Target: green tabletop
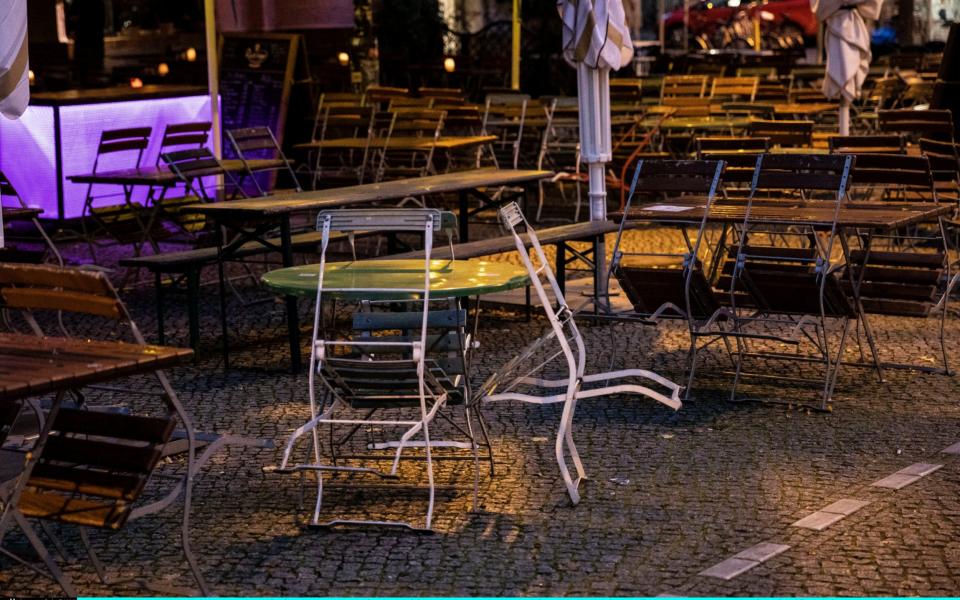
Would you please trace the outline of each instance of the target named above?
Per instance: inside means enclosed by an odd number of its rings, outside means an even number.
[[[325,270],[323,295],[338,298],[380,300],[406,299],[419,296],[409,290],[423,288],[424,262],[418,259],[386,259],[328,263]],[[530,281],[525,269],[508,263],[479,260],[441,260],[431,260],[431,296],[439,298],[465,297],[499,292],[526,286]],[[275,270],[264,275],[262,279],[267,287],[278,293],[315,297],[319,264],[312,264]]]

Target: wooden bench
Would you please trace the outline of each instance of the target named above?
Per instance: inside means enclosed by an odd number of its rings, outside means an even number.
[[[595,256],[598,248],[602,251],[604,235],[617,231],[618,227],[613,221],[605,220],[574,223],[538,230],[537,235],[541,245],[554,245],[557,251],[555,270],[555,276],[561,292],[565,292],[566,266],[572,262],[583,261],[595,269],[595,263],[589,256]],[[490,239],[454,244],[452,257],[450,246],[438,246],[433,249],[431,256],[438,259],[466,259],[482,257],[515,250],[516,247],[513,236],[508,235]],[[590,251],[584,252],[570,247],[569,242],[593,242],[593,247]],[[423,251],[414,251],[390,256],[393,258],[423,258]],[[594,279],[595,293],[605,292],[598,287],[605,283]],[[526,246],[530,247],[529,236],[524,233],[522,237]]]
[[[181,274],[186,281],[189,329],[189,345],[195,351],[199,342],[199,290],[200,274],[203,267],[216,265],[218,258],[218,248],[213,246],[182,251],[124,258],[119,261],[120,266],[146,269],[154,274],[157,312],[158,344],[165,344],[164,319],[164,287],[162,279],[164,274]],[[230,253],[232,258],[245,258],[280,251],[280,238],[271,238],[266,240],[273,248],[256,241],[247,242]],[[321,232],[311,231],[294,235],[291,239],[293,252],[301,253],[315,252],[321,241]],[[331,241],[346,239],[347,235],[331,234]]]

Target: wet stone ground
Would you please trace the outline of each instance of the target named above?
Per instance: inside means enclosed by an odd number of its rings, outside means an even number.
[[[816,399],[817,390],[789,383],[765,382],[741,386],[731,402],[729,365],[720,347],[706,350],[692,397],[677,413],[647,399],[618,396],[585,401],[577,407],[574,435],[590,478],[581,485],[582,503],[571,507],[557,469],[552,449],[561,407],[499,403],[482,408],[491,433],[496,475],[482,469],[478,512],[471,512],[472,471],[468,462],[444,462],[438,470],[439,483],[460,489],[438,494],[434,534],[387,528],[306,529],[307,510],[299,510],[300,477],[262,472],[279,460],[279,449],[230,447],[214,456],[196,484],[190,537],[204,576],[218,595],[958,595],[960,586],[960,458],[940,451],[960,440],[960,378],[890,369],[882,382],[868,368],[842,368],[831,412],[810,411],[797,404]],[[291,430],[309,417],[306,375],[289,375],[283,306],[244,281],[236,283],[244,297],[268,299],[247,307],[230,297],[231,370],[224,372],[220,357],[216,286],[204,287],[201,312],[203,339],[198,361],[169,371],[174,386],[200,429],[271,439],[281,446]],[[179,547],[179,508],[129,523],[117,533],[94,532],[91,538],[114,583],[99,583],[73,528],[54,528],[68,553],[65,568],[82,595],[150,594],[165,590],[196,591]],[[681,376],[688,337],[682,323],[618,324],[582,327],[594,370],[608,367],[613,347],[617,365],[653,369],[674,379]],[[520,312],[491,307],[481,321],[473,378],[477,383],[544,328],[543,319],[526,322]],[[330,488],[325,495],[324,517],[369,516],[423,520],[425,493]],[[873,323],[886,360],[934,361],[935,320],[874,318]],[[763,541],[789,545],[789,549],[729,580],[699,573]],[[3,558],[0,588],[5,595],[58,594],[56,585]],[[844,497],[870,502],[865,507],[820,531],[791,526],[797,520]],[[151,286],[124,290],[123,297],[149,340],[157,335]],[[942,464],[940,469],[897,491],[869,484],[914,463]],[[171,297],[167,318],[168,344],[186,344],[186,316],[180,301]],[[657,229],[631,233],[633,247],[674,247],[678,239]],[[960,323],[951,317],[946,332],[948,351],[960,352]],[[5,541],[9,549],[30,555],[26,539],[16,530]],[[312,307],[303,301],[300,308],[306,349]],[[90,399],[109,404],[126,400],[104,392]],[[422,464],[413,464],[402,472],[413,479],[422,475]],[[150,493],[160,494],[170,480],[154,478]],[[785,373],[793,368],[761,362],[758,368]],[[148,377],[129,381],[130,389],[149,385]],[[312,480],[307,479],[306,506],[312,506]],[[183,462],[173,461],[163,469],[177,474]],[[853,342],[847,358],[859,357]]]

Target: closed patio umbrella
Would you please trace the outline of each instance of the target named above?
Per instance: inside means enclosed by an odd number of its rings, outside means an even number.
[[[865,19],[875,20],[879,17],[882,0],[811,0],[811,6],[817,17],[825,25],[826,73],[823,84],[823,92],[829,98],[840,98],[840,110],[839,131],[841,135],[849,135],[849,112],[852,101],[859,97],[862,85],[867,76],[871,59],[870,34]]]
[[[611,160],[610,104],[609,99],[609,73],[631,62],[633,55],[633,48],[626,22],[622,0],[560,0],[557,5],[563,21],[563,50],[565,58],[577,67],[581,160],[588,165],[590,209],[591,220],[606,220],[605,164]]]
[[[0,114],[9,119],[15,119],[24,113],[29,102],[27,24],[27,0],[8,0],[0,3],[0,40]]]

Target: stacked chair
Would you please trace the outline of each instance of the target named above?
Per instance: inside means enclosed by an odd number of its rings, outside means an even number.
[[[616,394],[633,394],[650,398],[675,410],[681,407],[680,386],[651,371],[639,369],[628,369],[599,373],[586,373],[587,350],[573,314],[560,290],[551,268],[534,230],[529,224],[515,202],[500,208],[501,222],[513,237],[520,258],[529,275],[538,300],[550,325],[548,330],[490,376],[479,389],[478,399],[486,403],[513,401],[535,404],[561,403],[563,407],[554,447],[559,468],[570,499],[575,505],[580,501],[579,485],[586,475],[573,437],[573,422],[577,401]],[[567,462],[573,463],[573,475]],[[553,377],[558,370],[562,377]]]
[[[477,501],[480,458],[473,421],[476,417],[485,435],[485,429],[466,380],[471,338],[466,331],[466,311],[444,300],[441,309],[430,296],[430,278],[439,267],[431,261],[434,232],[456,230],[454,216],[434,209],[323,210],[316,221],[322,236],[309,374],[310,420],[293,432],[286,445],[279,465],[266,470],[278,473],[315,472],[317,479],[317,498],[310,524],[316,526],[369,524],[392,525],[429,530],[432,526],[436,492],[435,465],[443,451],[460,452],[459,458],[474,462],[474,509]],[[372,311],[370,306],[353,316],[351,335],[342,338],[322,318],[325,294],[324,273],[331,232],[416,232],[425,241],[424,285],[415,289],[390,291],[414,298],[397,311]],[[394,520],[336,519],[320,522],[325,480],[343,479],[350,483],[362,478],[392,481],[407,476],[401,473],[401,461],[409,457],[409,463],[422,458],[428,501],[423,524]],[[459,440],[438,440],[433,426],[439,420],[453,423],[451,412],[454,405],[465,406],[466,425],[452,428],[463,437]],[[364,434],[371,436],[386,433],[388,439],[370,440],[364,453],[350,452],[351,444]],[[312,441],[308,462],[296,462],[293,452],[299,440]]]

